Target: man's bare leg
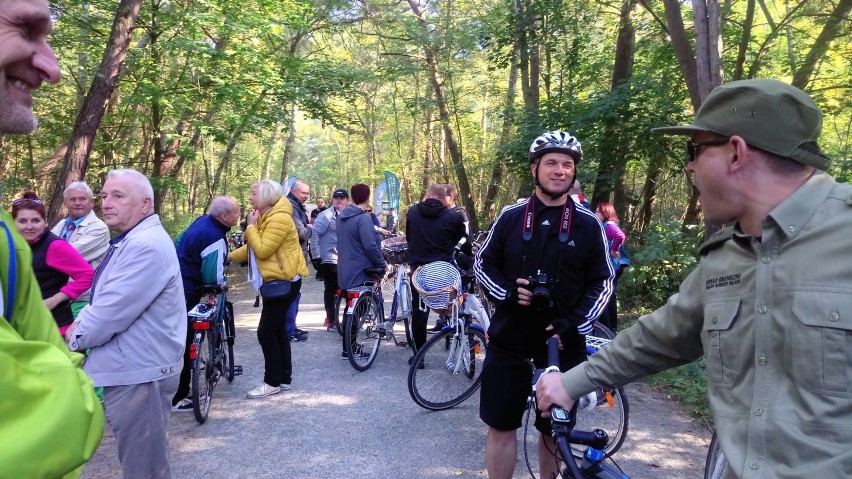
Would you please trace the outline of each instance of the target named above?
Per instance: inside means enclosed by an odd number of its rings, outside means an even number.
[[[490,427],[486,439],[486,465],[489,479],[511,479],[514,472],[517,456],[517,436],[515,430],[507,431],[501,431]]]
[[[539,470],[540,472],[539,477],[542,479],[550,479],[558,477],[558,464],[555,456],[556,450],[555,442],[552,437],[540,434],[538,444]]]

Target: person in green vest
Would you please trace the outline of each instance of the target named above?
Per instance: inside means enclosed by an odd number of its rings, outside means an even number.
[[[104,421],[103,409],[95,394],[91,381],[81,369],[83,355],[69,351],[59,333],[52,315],[45,305],[32,268],[30,248],[17,231],[8,213],[0,209],[0,344],[0,474],[1,478],[46,477],[76,478],[80,476],[83,465],[95,451],[102,437]],[[45,39],[52,27],[51,13],[45,0],[0,0],[0,135],[30,133],[38,125],[32,110],[33,100],[30,92],[45,82],[57,83],[60,76],[58,61]]]

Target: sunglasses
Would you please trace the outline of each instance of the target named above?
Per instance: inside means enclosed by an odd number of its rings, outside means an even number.
[[[364,211],[368,212],[372,212],[374,210],[370,209],[367,209]]]
[[[695,142],[688,140],[686,141],[687,163],[695,161],[699,152],[701,147],[710,146],[719,146],[725,144],[730,141],[730,138],[724,137],[726,138],[719,138],[702,142]]]

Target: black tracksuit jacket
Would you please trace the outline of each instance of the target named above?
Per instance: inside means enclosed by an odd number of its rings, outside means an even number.
[[[560,335],[565,348],[584,349],[584,335],[590,332],[592,324],[605,309],[613,289],[613,274],[608,257],[606,238],[600,223],[592,211],[575,204],[569,197],[566,202],[571,215],[567,241],[559,240],[559,225],[563,218],[563,206],[547,207],[534,195],[528,200],[505,208],[495,222],[485,242],[477,254],[474,265],[477,281],[496,302],[496,310],[489,329],[490,347],[527,357],[540,356],[550,334],[544,329],[555,320],[565,331]],[[539,270],[551,280],[556,282],[552,289],[554,306],[548,310],[538,311],[530,306],[520,306],[513,295],[516,291],[516,279],[534,276]],[[523,241],[524,221],[532,213],[532,239]]]

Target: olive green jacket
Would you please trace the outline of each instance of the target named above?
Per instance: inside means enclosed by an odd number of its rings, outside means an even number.
[[[82,354],[70,352],[59,334],[56,323],[43,302],[41,292],[32,270],[30,248],[19,235],[9,215],[4,210],[0,212],[0,251],[0,293],[3,307],[0,322],[0,446],[0,478],[47,477],[79,478],[84,463],[91,457],[101,440],[104,422],[103,409],[96,396],[90,380],[81,369]],[[11,275],[10,266],[14,254],[15,274]],[[10,308],[9,294],[13,289],[15,297]],[[13,245],[9,244],[7,231],[11,234]]]
[[[576,398],[599,386],[619,386],[654,373],[704,357],[706,361],[709,400],[712,407],[720,445],[730,465],[728,477],[759,478],[852,477],[852,186],[835,182],[829,175],[820,173],[815,175],[763,219],[763,236],[759,240],[744,234],[736,226],[719,231],[702,246],[700,263],[663,307],[641,319],[585,363],[565,373],[562,381],[571,396]]]

